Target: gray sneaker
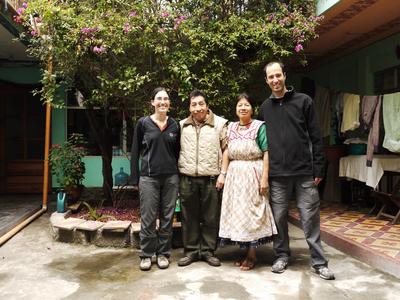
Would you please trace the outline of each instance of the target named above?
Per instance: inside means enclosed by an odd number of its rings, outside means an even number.
[[[145,258],[141,258],[140,263],[140,270],[145,271],[147,271],[151,269],[152,261],[151,263],[151,258],[149,257],[143,257]]]
[[[169,267],[169,261],[167,257],[163,255],[158,255],[157,258],[157,264],[160,269],[165,269]]]
[[[323,279],[328,280],[334,280],[335,278],[334,273],[326,266],[319,266],[314,268],[315,272]]]
[[[271,271],[274,273],[282,273],[286,270],[288,263],[289,262],[283,259],[277,259],[273,264],[271,268]]]

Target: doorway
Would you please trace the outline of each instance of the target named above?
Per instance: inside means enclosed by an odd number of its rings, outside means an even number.
[[[14,194],[41,193],[43,188],[43,159],[45,127],[45,108],[40,100],[40,96],[31,93],[37,86],[25,86],[9,84],[1,84],[0,87],[0,187],[0,194]]]

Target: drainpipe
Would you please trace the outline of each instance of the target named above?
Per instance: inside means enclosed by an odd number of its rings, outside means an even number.
[[[49,178],[49,155],[50,141],[51,119],[51,103],[47,100],[46,107],[46,117],[45,138],[44,160],[44,170],[43,189],[42,208],[47,209],[48,194]],[[50,71],[52,70],[51,65],[50,63],[49,70]]]
[[[12,237],[26,226],[31,222],[37,218],[45,212],[46,212],[47,208],[43,208],[43,206],[41,209],[31,216],[16,226],[11,230],[7,232],[7,233],[0,237],[0,246],[2,245]]]

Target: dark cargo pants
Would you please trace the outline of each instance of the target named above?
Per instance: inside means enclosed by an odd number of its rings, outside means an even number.
[[[172,231],[173,215],[174,215],[176,200],[178,195],[179,183],[179,174],[160,176],[155,177],[141,176],[139,182],[140,204],[141,220],[140,239],[141,257],[150,257],[157,254],[161,254],[169,257],[171,249]],[[156,230],[156,221],[157,217],[160,219],[158,233]]]

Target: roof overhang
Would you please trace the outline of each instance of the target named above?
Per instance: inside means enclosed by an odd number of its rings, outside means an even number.
[[[306,47],[305,52],[309,62],[309,67],[313,68],[327,62],[351,53],[373,43],[400,32],[400,1],[376,0],[341,0],[323,13],[324,18],[321,23],[317,28],[318,38],[314,40]]]
[[[14,8],[8,4],[6,11],[3,3],[1,3],[0,8],[1,9],[0,16],[0,62],[32,62],[37,61],[33,58],[28,56],[26,52],[26,44],[16,39],[19,35],[19,31],[16,25],[11,19],[16,13]]]

